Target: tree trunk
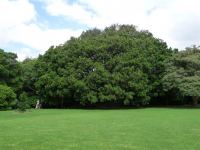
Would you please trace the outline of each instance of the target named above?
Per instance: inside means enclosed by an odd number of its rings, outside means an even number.
[[[198,96],[194,96],[193,98],[192,96],[193,102],[193,106],[197,106],[199,98]]]

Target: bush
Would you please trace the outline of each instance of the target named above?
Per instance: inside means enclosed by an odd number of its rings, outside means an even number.
[[[28,104],[31,108],[35,108],[38,98],[37,96],[32,96],[28,95]]]
[[[29,100],[27,93],[26,92],[22,92],[24,93],[20,94],[19,99],[17,106],[20,111],[25,111],[25,110],[30,108],[30,106],[28,102],[28,98]]]
[[[12,89],[13,88],[11,88],[6,85],[0,85],[0,110],[3,109],[9,109],[13,108],[16,104],[16,95]]]

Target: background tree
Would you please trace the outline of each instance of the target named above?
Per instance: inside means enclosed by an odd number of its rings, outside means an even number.
[[[185,51],[181,51],[179,52],[174,54],[174,56],[170,62],[168,64],[167,70],[163,79],[162,78],[164,90],[169,92],[174,91],[180,95],[184,97],[188,97],[192,98],[194,106],[195,104],[196,106],[200,97],[200,51],[199,47],[193,46],[195,47],[188,48],[187,47]]]
[[[37,79],[36,77],[35,64],[37,60],[38,59],[32,59],[28,58],[24,60],[24,61],[20,63],[22,71],[22,76],[21,74],[22,82],[21,80],[22,85],[21,94],[23,95],[27,95],[25,96],[29,98],[25,99],[27,100],[26,105],[29,105],[31,107],[35,107],[36,103],[36,102],[38,99],[37,93],[35,88],[34,83],[35,83]]]
[[[21,87],[21,70],[20,63],[16,60],[17,56],[16,54],[4,52],[4,50],[0,49],[0,109],[13,108],[16,103],[16,94],[20,93]]]
[[[12,89],[13,88],[11,88],[6,85],[0,85],[0,110],[3,109],[10,109],[14,107],[15,107],[16,103],[16,95]]]
[[[20,90],[21,86],[21,70],[20,63],[15,59],[17,59],[17,55],[16,54],[4,52],[1,48],[0,50],[0,84],[5,84],[13,88],[14,91],[17,92]]]

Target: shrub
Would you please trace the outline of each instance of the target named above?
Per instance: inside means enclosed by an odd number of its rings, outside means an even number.
[[[0,110],[3,109],[9,109],[13,108],[16,104],[16,95],[12,89],[13,88],[11,88],[6,85],[0,85]]]
[[[26,92],[22,92],[24,93],[20,94],[19,99],[17,106],[20,111],[25,111],[25,110],[30,108],[30,106],[28,102],[28,96]]]

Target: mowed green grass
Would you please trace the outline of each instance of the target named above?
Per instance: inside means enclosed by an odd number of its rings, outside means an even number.
[[[140,150],[200,150],[200,109],[173,109],[149,108],[147,109],[138,109],[116,110],[77,110],[73,109],[59,110],[54,109],[50,110],[32,110],[25,113],[20,113],[13,111],[0,111],[0,150],[60,150],[68,149],[81,150]]]

